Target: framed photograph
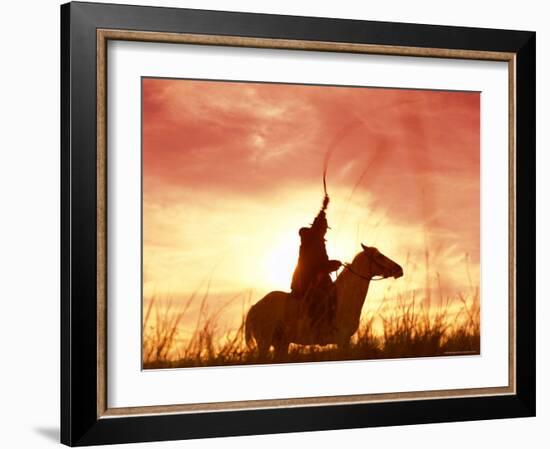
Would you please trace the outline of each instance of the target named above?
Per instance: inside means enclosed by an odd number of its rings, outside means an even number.
[[[535,36],[533,32],[72,2],[61,7],[61,150],[62,252],[61,305],[61,440],[71,446],[535,416]]]

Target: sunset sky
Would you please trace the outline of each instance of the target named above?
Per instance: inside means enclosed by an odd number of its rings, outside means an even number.
[[[271,290],[288,290],[299,247],[298,229],[311,223],[320,207],[323,196],[322,181],[323,160],[327,151],[331,151],[327,180],[329,195],[327,246],[329,257],[350,262],[362,243],[375,247],[404,267],[404,278],[374,283],[367,299],[373,303],[396,292],[416,291],[421,298],[429,287],[452,297],[479,284],[480,174],[480,93],[392,89],[158,79],[144,78],[143,83],[143,246],[144,297],[184,298],[196,291],[204,292],[209,282],[208,302],[213,309],[235,299],[229,310],[240,315],[243,297],[254,303]]]

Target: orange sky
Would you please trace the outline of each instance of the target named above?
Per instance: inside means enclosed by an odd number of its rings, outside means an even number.
[[[440,283],[444,296],[454,296],[479,283],[480,170],[479,147],[480,98],[478,93],[179,80],[145,78],[143,82],[143,195],[144,297],[152,295],[184,297],[210,281],[209,298],[212,308],[240,294],[255,302],[271,289],[288,290],[299,247],[298,229],[312,221],[322,203],[322,161],[329,147],[334,149],[328,167],[328,188],[331,199],[327,216],[331,230],[327,233],[328,256],[349,262],[360,249],[360,242],[373,246],[403,266],[405,274],[401,280],[379,282],[368,295],[378,299],[389,291],[423,291]],[[426,252],[429,269],[426,278]]]

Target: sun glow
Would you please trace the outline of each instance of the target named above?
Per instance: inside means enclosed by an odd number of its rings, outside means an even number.
[[[298,259],[299,247],[299,239],[297,235],[286,235],[280,238],[273,246],[268,249],[262,259],[260,269],[261,271],[260,276],[262,280],[262,284],[271,289],[283,290],[285,291],[289,290],[292,276],[294,268]]]
[[[284,233],[276,238],[273,243],[257,255],[258,262],[255,272],[255,282],[260,289],[289,291],[294,269],[298,260],[300,240],[298,231],[299,227],[295,225],[297,231]],[[353,233],[353,229],[345,223],[342,227],[342,233],[332,229],[326,234],[327,244],[327,251],[330,259],[337,259],[343,262],[351,262],[356,254],[361,250],[360,243]],[[304,227],[309,223],[304,222]]]

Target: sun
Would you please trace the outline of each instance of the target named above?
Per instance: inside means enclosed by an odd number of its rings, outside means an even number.
[[[261,273],[262,282],[267,288],[286,291],[290,289],[292,275],[298,259],[300,241],[297,235],[288,234],[279,238],[272,246],[268,247],[263,256],[260,269]]]
[[[256,278],[257,283],[260,288],[264,288],[268,290],[276,290],[289,291],[293,272],[296,266],[298,259],[300,244],[300,240],[298,232],[289,232],[281,234],[259,254],[257,259],[259,262],[255,268]],[[340,236],[337,246],[331,241],[326,242],[330,258],[336,258],[343,257],[342,261],[351,261],[360,248],[354,238],[345,234]],[[334,239],[333,235],[329,236]]]

